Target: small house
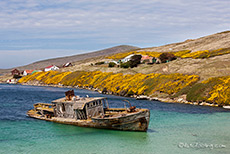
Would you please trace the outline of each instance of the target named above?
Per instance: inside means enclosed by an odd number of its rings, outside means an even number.
[[[108,64],[111,63],[111,62],[117,64],[115,65],[119,65],[119,61],[112,60],[110,61],[105,62]]]
[[[17,83],[17,79],[13,78],[14,79],[8,79],[7,82],[9,84],[16,84]]]
[[[156,58],[154,59],[156,64],[161,64],[162,62],[160,58]]]
[[[68,63],[63,64],[63,67],[68,67],[73,66],[72,63],[68,62]]]
[[[17,69],[13,69],[11,72],[12,75],[18,75],[19,76],[21,74],[19,70]]]
[[[22,74],[24,75],[22,76],[26,76],[32,74],[32,72],[35,70],[24,70]]]
[[[52,71],[58,70],[60,68],[54,65],[51,65],[47,67],[44,69],[45,72],[53,70]]]
[[[146,55],[142,55],[141,62],[142,63],[152,63],[153,57]]]
[[[132,56],[136,55],[134,54],[132,54],[122,59],[121,62],[125,63],[126,62],[130,61]]]

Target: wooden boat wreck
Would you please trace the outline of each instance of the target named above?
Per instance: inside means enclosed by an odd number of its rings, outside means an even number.
[[[130,131],[147,131],[149,123],[150,115],[150,111],[147,109],[140,109],[130,105],[130,108],[109,108],[109,106],[106,97],[89,97],[81,98],[74,95],[74,91],[66,91],[66,97],[55,100],[50,104],[48,103],[38,103],[34,104],[34,109],[28,111],[27,114],[30,117],[48,121],[79,126],[82,127],[88,127],[108,129],[112,129]]]

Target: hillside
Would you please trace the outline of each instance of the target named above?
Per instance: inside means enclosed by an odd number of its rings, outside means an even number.
[[[65,71],[89,71],[87,72],[95,71],[110,72],[128,74],[132,74],[141,73],[145,74],[154,73],[171,74],[174,73],[191,74],[195,74],[200,76],[200,81],[205,80],[212,77],[217,77],[230,75],[230,54],[225,54],[227,55],[218,56],[205,59],[194,59],[190,58],[182,59],[178,59],[174,61],[167,63],[150,65],[144,64],[139,65],[138,67],[125,69],[123,68],[111,68],[104,65],[100,66],[90,66],[90,62],[82,64],[76,65],[72,67],[62,69],[63,73]]]
[[[58,66],[60,65],[61,67],[64,63],[71,62],[83,61],[90,58],[100,57],[107,56],[111,54],[114,54],[123,52],[131,50],[138,49],[138,47],[131,46],[127,45],[119,45],[121,46],[116,46],[114,47],[101,50],[93,52],[82,54],[75,55],[71,56],[69,56],[58,58],[49,59],[36,62],[33,63],[28,65],[17,67],[16,68],[20,70],[31,69],[40,69],[53,64]],[[2,69],[1,71],[0,69],[0,74],[1,72],[3,73],[8,72],[12,69]]]
[[[218,33],[196,39],[187,39],[186,41],[182,42],[174,43],[161,46],[157,47],[143,48],[139,48],[132,46],[125,45],[117,46],[110,48],[102,50],[84,54],[70,56],[58,58],[49,59],[36,62],[33,63],[28,65],[17,67],[19,70],[30,69],[38,69],[43,68],[49,65],[53,64],[57,65],[61,65],[67,62],[77,62],[77,64],[81,64],[87,62],[91,63],[99,59],[97,58],[103,59],[104,57],[118,53],[125,52],[131,50],[142,51],[153,52],[151,51],[162,52],[180,51],[183,50],[191,50],[191,52],[205,50],[214,50],[222,48],[230,48],[230,31],[226,31]],[[4,70],[0,70],[0,74],[3,73],[8,72],[12,69],[8,69]]]
[[[229,62],[230,56],[230,31],[215,34],[192,40],[188,40],[180,43],[176,43],[163,46],[150,48],[140,49],[136,50],[136,52],[142,54],[159,55],[160,52],[170,51],[176,53],[177,50],[180,55],[185,51],[191,50],[191,53],[186,54],[183,56],[177,56],[182,57],[174,61],[167,63],[156,65],[150,65],[142,64],[135,68],[130,69],[116,68],[111,68],[103,66],[90,66],[90,64],[96,61],[107,61],[108,59],[99,58],[82,62],[75,66],[70,68],[66,68],[61,71],[98,71],[119,73],[128,74],[145,73],[143,74],[154,73],[158,73],[169,74],[174,73],[191,74],[195,74],[200,76],[201,81],[207,79],[211,77],[217,77],[230,75],[230,60]],[[134,51],[130,52],[126,52],[118,54],[115,54],[111,56],[107,57],[108,58],[116,59],[115,57],[121,57],[117,59],[119,59],[128,55]],[[171,48],[173,50],[168,50]]]
[[[91,57],[87,56],[78,60],[74,59],[74,66],[60,69],[59,71],[39,72],[32,75],[26,76],[20,79],[19,83],[25,84],[42,85],[74,86],[98,90],[105,93],[126,96],[131,96],[146,95],[154,99],[159,97],[161,101],[182,102],[193,104],[208,104],[211,106],[217,106],[230,105],[230,92],[229,88],[230,84],[230,31],[219,33],[193,40],[188,40],[184,42],[172,44],[154,48],[136,49],[115,53],[109,52],[109,54],[104,51],[101,55],[96,54]],[[167,51],[172,53],[166,53],[169,54],[174,54],[178,59],[171,61],[170,60],[165,63],[155,64],[139,64],[138,67],[130,68],[112,67],[108,67],[108,63],[98,63],[101,65],[94,65],[98,62],[103,62],[114,59],[121,59],[131,54],[138,54],[147,55],[155,57],[160,57],[160,54]],[[47,60],[50,62],[53,60]]]
[[[149,51],[168,52],[173,51],[188,50],[192,50],[192,52],[196,51],[207,50],[215,50],[221,48],[229,48],[230,46],[230,31],[226,31],[222,32],[210,35],[196,39],[187,39],[186,41],[182,42],[165,45],[157,47],[152,47],[148,48],[140,49],[140,51]]]

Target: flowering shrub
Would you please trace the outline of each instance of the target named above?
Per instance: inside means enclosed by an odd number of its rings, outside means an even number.
[[[220,105],[229,105],[230,103],[230,88],[229,90],[230,84],[230,76],[226,76],[224,77],[219,77],[211,78],[200,83],[198,83],[192,86],[187,92],[187,100],[190,101],[197,101],[201,102],[203,101],[212,103],[216,103]]]
[[[144,94],[146,95],[150,95],[156,92],[162,92],[170,95],[178,92],[183,88],[192,84],[199,80],[199,76],[195,75],[185,75],[177,73],[173,74],[166,75],[160,74],[144,74],[138,73],[134,75],[124,75],[121,73],[116,74],[112,73],[104,73],[99,71],[89,72],[80,71],[76,72],[64,72],[51,71],[47,72],[38,72],[28,76],[24,77],[19,80],[20,83],[31,81],[39,81],[46,84],[58,84],[60,83],[67,86],[91,87],[100,89],[101,91],[105,88],[111,93],[120,95],[122,93],[125,95],[129,93],[140,95]]]
[[[184,58],[195,58],[193,59],[202,58],[207,58],[230,53],[230,48],[219,48],[221,49],[213,50],[207,50],[191,52],[191,50],[185,50],[174,52],[169,52],[172,53],[177,57]],[[128,52],[115,54],[107,57],[107,58],[112,59],[116,59],[116,60],[125,58],[127,56],[133,54],[137,54],[146,55],[154,57],[158,57],[164,52],[159,52],[141,51],[131,51],[133,52]]]
[[[107,57],[105,57],[109,59],[113,59],[117,60],[122,59],[132,54],[137,54],[146,55],[154,57],[159,57],[161,53],[159,52],[153,52],[139,51],[141,52],[134,51],[130,51],[132,52],[127,52],[115,54]]]
[[[105,87],[109,93],[120,95],[124,95],[127,96],[131,94],[142,95],[152,95],[157,92],[164,93],[172,96],[178,93],[185,92],[182,94],[187,94],[187,101],[204,101],[214,103],[221,105],[230,105],[230,76],[220,77],[211,78],[200,83],[196,83],[199,79],[199,75],[186,75],[177,73],[171,74],[154,74],[156,73],[146,74],[138,73],[134,75],[124,75],[121,73],[108,73],[99,71],[89,72],[80,71],[74,72],[64,72],[50,71],[48,72],[37,72],[31,75],[23,77],[19,80],[19,83],[27,82],[32,81],[38,81],[42,83],[49,84],[58,84],[60,83],[67,86],[73,86],[97,88],[102,91]]]
[[[209,84],[215,82],[217,83],[215,84],[213,84],[212,88],[209,92],[209,98],[208,96],[207,101],[214,102],[215,102],[221,105],[225,105],[230,104],[230,88],[229,90],[230,84],[230,76],[224,76],[226,77],[211,78],[208,80],[202,83],[205,84]],[[218,81],[215,81],[216,80]]]

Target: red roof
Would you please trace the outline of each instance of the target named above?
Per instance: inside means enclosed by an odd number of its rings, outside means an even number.
[[[142,55],[142,58],[141,59],[143,60],[151,59],[154,58],[147,55]]]
[[[54,66],[55,65],[51,65],[45,68],[50,68]]]
[[[19,72],[20,74],[20,71],[16,69],[14,69],[10,72]]]
[[[16,69],[15,69],[11,71],[12,75],[20,75],[20,71]]]
[[[31,74],[34,70],[25,70],[27,74]]]

